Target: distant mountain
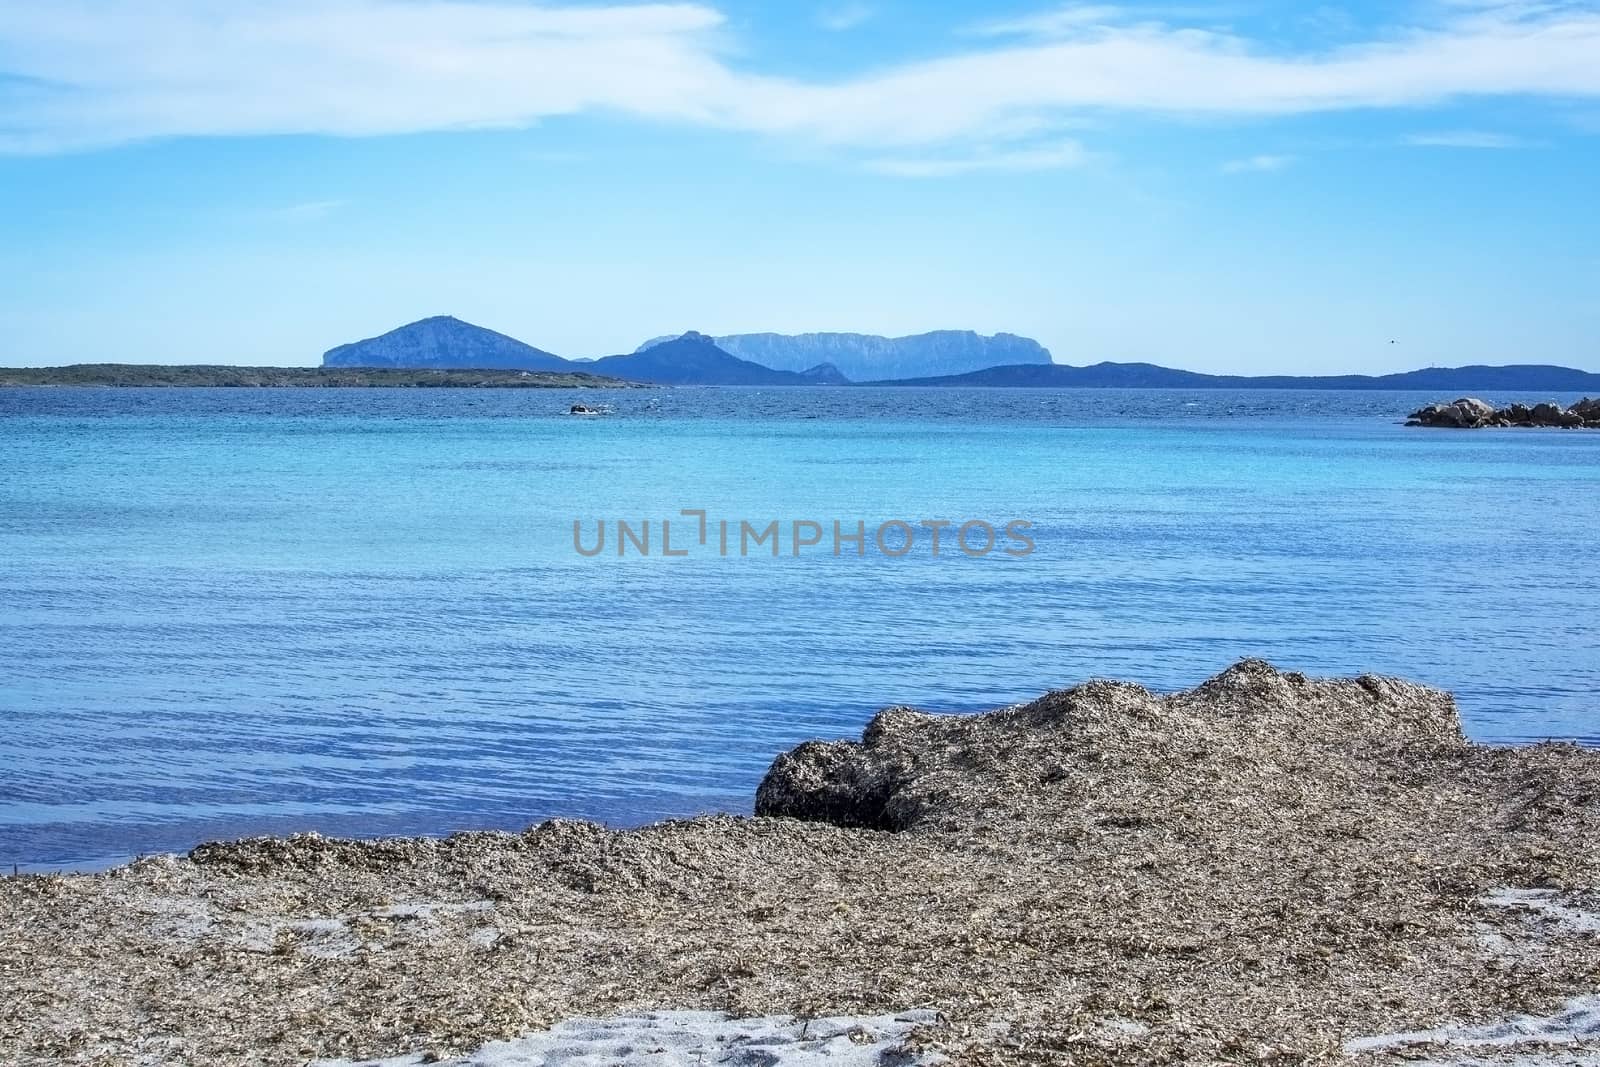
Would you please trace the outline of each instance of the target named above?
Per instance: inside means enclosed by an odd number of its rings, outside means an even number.
[[[691,331],[633,354],[609,356],[581,366],[596,373],[641,382],[672,385],[737,385],[782,386],[828,384],[848,384],[848,380],[834,367],[825,364],[813,367],[802,373],[772,369],[737,357],[723,350],[708,335]]]
[[[1600,374],[1550,365],[1470,366],[1455,368],[1434,368],[1377,376],[1355,375],[1319,376],[1253,376],[1215,375],[1172,369],[1146,363],[1101,363],[1083,367],[1060,365],[1016,365],[998,366],[963,374],[873,381],[860,384],[895,386],[966,386],[1061,388],[1173,388],[1405,390],[1440,392],[1488,391],[1493,392],[1577,392],[1600,391]]]
[[[487,369],[574,370],[571,362],[507,336],[448,316],[437,316],[410,323],[380,336],[333,348],[323,355],[323,367],[385,367],[415,369]]]
[[[1235,379],[1225,382],[1217,376],[1166,368],[1146,363],[1106,363],[1085,367],[1077,367],[1059,364],[1030,364],[997,366],[962,374],[905,379],[892,379],[862,383],[875,385],[1059,387],[1199,388],[1248,380]]]
[[[1030,339],[1002,333],[987,338],[969,331],[941,331],[899,339],[840,333],[734,335],[719,339],[694,331],[650,342],[633,353],[572,362],[504,335],[446,315],[407,324],[384,335],[331,349],[323,357],[324,368],[398,368],[412,370],[519,370],[593,373],[652,384],[785,386],[871,384],[879,385],[1109,388],[1247,388],[1404,390],[1460,394],[1473,391],[1497,393],[1600,393],[1600,374],[1551,365],[1474,366],[1426,369],[1386,375],[1272,376],[1211,375],[1142,363],[1101,363],[1081,367],[1053,364],[1047,351]],[[907,374],[907,368],[930,365],[965,366],[965,370]],[[983,362],[1009,351],[1009,362],[991,366]]]
[[[1003,333],[985,337],[972,331],[947,330],[896,338],[850,333],[812,333],[796,335],[765,333],[720,336],[713,339],[720,348],[735,356],[774,369],[800,372],[824,363],[832,364],[845,376],[856,381],[958,374],[1004,364],[1050,364],[1052,355],[1045,348],[1029,338]],[[639,347],[641,353],[671,338],[656,338]]]
[[[847,385],[852,383],[833,363],[823,363],[799,372],[799,376],[806,384],[817,385]]]

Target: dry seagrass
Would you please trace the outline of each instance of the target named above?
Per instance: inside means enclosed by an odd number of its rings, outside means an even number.
[[[0,879],[0,1062],[28,1064],[291,1064],[322,1057],[461,1051],[571,1017],[662,1007],[819,1016],[936,1008],[942,1019],[910,1040],[959,1064],[1342,1062],[1350,1038],[1555,1009],[1570,995],[1600,991],[1600,935],[1485,902],[1499,888],[1553,890],[1566,907],[1600,909],[1600,753],[1562,744],[1499,748],[1467,743],[1447,694],[1384,677],[1317,681],[1248,660],[1189,692],[1158,696],[1132,684],[1096,681],[983,716],[935,716],[895,707],[877,716],[860,742],[809,743],[778,758],[757,794],[758,818],[710,817],[623,831],[559,820],[521,832],[362,842],[307,836],[216,844],[94,875]]]

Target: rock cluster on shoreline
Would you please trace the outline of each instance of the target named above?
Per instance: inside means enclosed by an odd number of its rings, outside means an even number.
[[[1411,413],[1405,425],[1450,428],[1504,427],[1600,428],[1600,399],[1585,398],[1568,408],[1550,402],[1533,405],[1515,404],[1499,409],[1480,399],[1467,397],[1448,404],[1433,404]]]
[[[308,836],[214,844],[92,876],[0,878],[0,1060],[23,1064],[295,1063],[413,1055],[416,1063],[547,1030],[561,1020],[687,1011],[806,1020],[900,1017],[914,1008],[939,1014],[909,1035],[901,1061],[994,1067],[1019,1064],[1597,1062],[1600,1034],[1587,1001],[1600,987],[1600,752],[1556,744],[1509,748],[1467,743],[1448,694],[1387,678],[1315,680],[1247,660],[1189,692],[1162,696],[1128,683],[1093,682],[982,716],[939,716],[894,707],[875,718],[859,742],[812,742],[778,758],[758,792],[758,818],[710,817],[625,831],[559,820],[522,832],[362,842]]]

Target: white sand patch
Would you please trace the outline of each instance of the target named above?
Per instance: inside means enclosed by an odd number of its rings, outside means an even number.
[[[1560,1011],[1548,1016],[1519,1015],[1503,1021],[1479,1026],[1459,1025],[1355,1039],[1345,1043],[1344,1050],[1351,1054],[1405,1049],[1414,1046],[1431,1045],[1457,1049],[1490,1048],[1510,1048],[1520,1046],[1556,1046],[1588,1041],[1600,1041],[1600,995],[1589,995],[1569,999]],[[1460,1064],[1470,1061],[1457,1059],[1438,1062]],[[1512,1062],[1533,1062],[1525,1059]]]
[[[170,898],[157,898],[145,903],[145,910],[153,916],[150,926],[152,934],[158,937],[188,940],[201,938],[211,933],[215,926],[210,907],[202,901]]]
[[[355,952],[360,940],[343,917],[297,920],[246,918],[236,935],[226,939],[232,944],[248,951],[269,954],[279,951],[282,937],[288,935],[294,948],[303,954],[328,959],[344,958]]]
[[[1554,1050],[1581,1043],[1600,1042],[1600,994],[1575,997],[1550,1016],[1518,1015],[1504,1021],[1480,1025],[1463,1024],[1354,1039],[1344,1045],[1346,1053],[1394,1052],[1423,1067],[1477,1067],[1494,1064],[1521,1067],[1600,1067],[1600,1052],[1589,1050]],[[1503,888],[1489,893],[1478,902],[1486,907],[1527,913],[1537,919],[1548,933],[1563,935],[1600,935],[1600,915],[1556,890]],[[1531,942],[1485,924],[1479,930],[1479,943],[1488,953],[1499,956],[1527,955],[1541,950],[1546,940],[1537,934]],[[1418,1045],[1453,1050],[1493,1050],[1488,1058],[1465,1054],[1425,1060],[1418,1057]]]
[[[491,1043],[464,1058],[430,1061],[426,1052],[373,1061],[318,1061],[310,1067],[412,1067],[435,1061],[449,1067],[763,1067],[903,1067],[940,1063],[943,1058],[931,1053],[918,1056],[901,1050],[903,1041],[915,1028],[936,1022],[937,1012],[912,1011],[894,1015],[797,1020],[789,1015],[734,1019],[720,1012],[662,1011],[633,1016],[573,1020],[509,1041]]]
[[[1537,1053],[1520,1052],[1510,1057],[1487,1058],[1469,1055],[1455,1056],[1445,1059],[1406,1059],[1407,1067],[1600,1067],[1600,1051],[1566,1050],[1559,1052]]]
[[[342,918],[322,918],[283,923],[278,929],[289,931],[296,936],[296,946],[302,954],[327,959],[338,959],[350,956],[358,949],[360,940],[351,929],[347,921]]]
[[[361,930],[374,922],[391,931],[405,930],[410,939],[433,940],[448,933],[435,927],[443,917],[493,914],[494,901],[446,902],[404,902],[345,915],[305,918],[221,914],[205,901],[163,898],[145,905],[154,917],[150,929],[158,937],[192,941],[213,938],[245,950],[269,955],[284,950],[286,936],[295,952],[326,959],[348,958],[372,935]],[[463,935],[481,948],[492,947],[502,935],[492,926],[472,930]]]
[[[1109,1017],[1099,1021],[1094,1028],[1095,1035],[1103,1039],[1136,1039],[1148,1035],[1149,1031],[1148,1025],[1138,1020],[1119,1017]]]
[[[1574,900],[1553,889],[1525,889],[1505,888],[1496,890],[1479,899],[1480,905],[1498,912],[1515,914],[1532,920],[1537,927],[1531,939],[1525,931],[1507,930],[1502,917],[1496,916],[1496,922],[1484,922],[1477,925],[1477,941],[1485,954],[1501,959],[1525,962],[1551,950],[1550,935],[1600,936],[1600,913],[1578,905]]]
[[[396,904],[373,910],[365,914],[372,918],[386,920],[430,920],[439,915],[460,914],[494,911],[493,901],[483,900],[465,903],[406,903]]]
[[[1600,913],[1564,902],[1560,891],[1548,889],[1517,889],[1507,888],[1497,890],[1482,898],[1481,903],[1491,907],[1514,909],[1530,912],[1558,927],[1561,932],[1568,933],[1600,935]]]

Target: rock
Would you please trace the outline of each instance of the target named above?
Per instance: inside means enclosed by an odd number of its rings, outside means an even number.
[[[1473,398],[1462,398],[1450,404],[1434,404],[1412,413],[1409,418],[1414,425],[1454,428],[1474,428],[1490,424],[1496,414],[1495,409],[1484,401]]]
[[[807,742],[778,757],[757,788],[755,813],[778,815],[848,827],[888,830],[903,829],[903,819],[888,810],[904,783],[908,767],[892,751],[870,750],[851,742],[812,742]],[[874,725],[887,714],[902,709],[892,709],[874,720]]]
[[[1583,399],[1570,410],[1552,402],[1545,402],[1529,407],[1523,404],[1512,404],[1499,411],[1481,399],[1466,397],[1447,404],[1433,404],[1411,413],[1405,424],[1409,426],[1464,428],[1527,426],[1577,428],[1588,426],[1600,427],[1600,400]]]
[[[1433,426],[1446,425],[1445,418],[1448,409],[1447,405],[1434,404],[1413,412],[1408,417],[1407,425],[1416,426]]]
[[[1593,398],[1586,397],[1573,405],[1570,410],[1584,419],[1584,424],[1589,427],[1600,428],[1600,398]]]

